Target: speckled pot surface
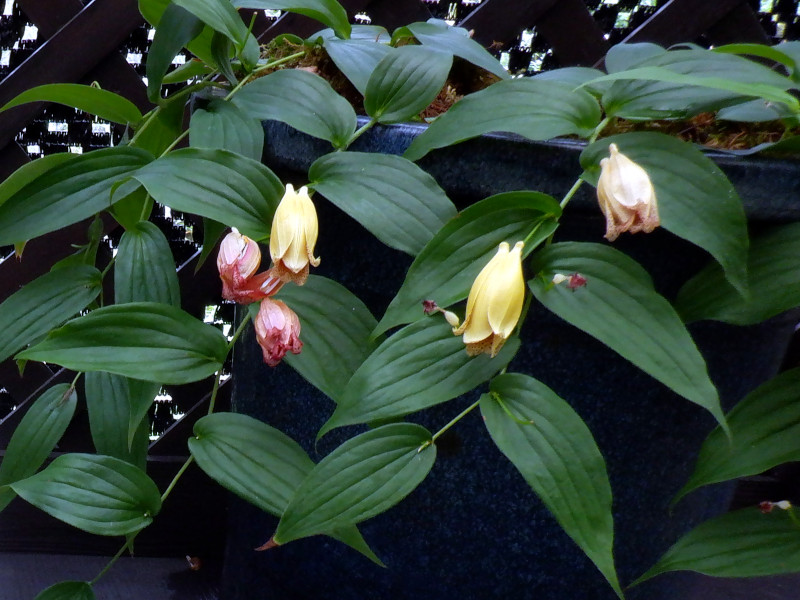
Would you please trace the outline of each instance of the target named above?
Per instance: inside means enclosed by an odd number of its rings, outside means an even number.
[[[352,550],[328,538],[314,537],[264,552],[252,551],[274,532],[276,519],[237,499],[232,499],[222,597],[228,600],[416,600],[420,598],[459,599],[611,600],[616,597],[597,570],[560,528],[514,468],[493,445],[476,410],[440,439],[437,462],[427,479],[401,504],[360,526],[365,538],[389,568],[381,569]],[[667,504],[690,474],[699,445],[715,424],[707,412],[679,397],[592,338],[541,308],[531,312],[521,334],[524,344],[508,370],[530,374],[553,388],[586,420],[607,462],[614,499],[616,561],[623,586],[643,572],[687,529],[725,509],[733,488],[727,484],[697,490],[670,512]],[[459,207],[499,191],[528,188],[561,196],[578,175],[578,147],[573,142],[534,144],[500,136],[488,136],[431,153],[419,164],[434,175]],[[315,434],[334,409],[331,402],[284,364],[272,370],[264,365],[251,330],[236,347],[233,408],[267,422],[294,437],[317,461],[360,428],[335,430],[314,447]],[[336,279],[361,298],[379,318],[400,285],[411,259],[386,247],[337,209],[320,201],[319,274]],[[690,327],[727,408],[777,371],[796,320],[785,314],[755,328],[703,323]],[[756,160],[745,164],[722,156],[721,163],[744,199],[751,219],[773,221],[800,219],[800,182],[788,164]],[[659,229],[653,235],[623,236],[614,244],[643,264],[653,276],[658,290],[671,298],[685,279],[707,261],[703,252]],[[301,184],[310,163],[329,150],[328,144],[268,121],[266,163],[284,180]],[[586,185],[557,233],[558,239],[601,241],[605,224]],[[352,150],[401,153],[420,129],[415,126],[378,127],[357,141]],[[629,599],[665,600],[680,597],[693,580],[678,574],[663,576],[630,591]],[[436,431],[476,396],[460,398],[410,418]],[[792,203],[783,203],[762,186],[767,181],[789,190]]]

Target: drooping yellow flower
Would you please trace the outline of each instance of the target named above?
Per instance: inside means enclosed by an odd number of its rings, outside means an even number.
[[[453,329],[454,335],[462,335],[468,354],[472,356],[485,352],[494,357],[514,330],[521,314],[524,299],[525,287],[521,262],[524,243],[520,241],[511,250],[507,242],[501,243],[496,254],[480,272],[473,283],[468,297],[465,320],[461,326]]]
[[[634,233],[642,231],[647,233],[651,232],[660,224],[655,191],[649,176],[644,169],[619,151],[617,145],[612,143],[609,147],[610,156],[600,161],[601,171],[597,187],[599,205],[606,218],[606,239],[613,242],[620,233],[627,231]]]
[[[273,263],[273,275],[283,281],[292,281],[301,286],[308,277],[309,265],[318,266],[320,259],[313,256],[318,234],[318,223],[316,211],[305,186],[296,192],[291,184],[287,184],[285,193],[275,213],[272,224],[270,242],[270,252]]]

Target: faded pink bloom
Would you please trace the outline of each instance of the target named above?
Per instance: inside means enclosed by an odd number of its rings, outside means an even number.
[[[269,272],[254,275],[260,265],[261,253],[258,244],[253,240],[241,234],[234,228],[221,242],[217,260],[217,264],[223,287],[222,294],[223,298],[240,303],[250,303],[258,301],[277,292],[283,284]]]
[[[297,316],[283,301],[264,298],[261,302],[260,308],[255,320],[255,328],[257,340],[262,349],[265,363],[272,367],[278,365],[288,350],[295,354],[300,354],[303,345],[299,338],[301,326]]]

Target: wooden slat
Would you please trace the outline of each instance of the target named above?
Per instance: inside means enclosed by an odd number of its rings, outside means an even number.
[[[711,42],[716,46],[732,43],[754,43],[771,44],[770,40],[761,25],[756,15],[748,3],[743,3],[732,10],[715,24],[708,29],[708,35]]]
[[[487,47],[496,42],[505,44],[513,40],[520,32],[522,28],[531,26],[556,4],[558,0],[485,0],[465,18],[458,25],[474,32],[472,38]]]
[[[609,47],[609,43],[605,39],[602,31],[595,21],[582,0],[560,0],[535,23],[538,31],[552,46],[554,54],[561,66],[591,66],[604,57]]]
[[[110,53],[116,50],[125,39],[142,21],[136,0],[94,0],[40,47],[24,62],[5,78],[0,86],[0,105],[5,103],[23,91],[37,85],[56,82],[77,82]],[[4,146],[15,137],[21,126],[36,114],[39,108],[35,103],[15,108],[0,114],[0,147]]]
[[[704,33],[724,16],[743,3],[742,0],[716,0],[712,2],[697,2],[697,0],[671,0],[622,41],[626,43],[637,42],[651,42],[666,46],[677,43],[691,41]]]
[[[384,27],[390,32],[399,27],[407,25],[414,22],[425,21],[431,17],[431,14],[427,7],[418,0],[372,0],[363,10],[370,16],[372,24],[380,25]]]

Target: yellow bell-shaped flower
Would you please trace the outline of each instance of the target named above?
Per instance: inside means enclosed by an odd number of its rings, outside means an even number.
[[[271,227],[270,252],[274,266],[272,270],[273,275],[283,281],[292,281],[301,286],[308,277],[309,265],[318,266],[320,259],[313,256],[318,234],[318,221],[316,211],[305,186],[296,192],[291,184],[287,184],[285,193],[276,210]]]
[[[524,243],[520,241],[511,250],[507,242],[502,242],[496,254],[479,273],[472,286],[468,297],[465,320],[461,326],[453,329],[454,335],[462,335],[469,356],[486,353],[494,357],[514,330],[521,314],[524,299],[525,289],[521,260]]]
[[[627,231],[634,233],[642,231],[647,233],[651,232],[660,224],[655,191],[649,176],[644,169],[619,151],[617,145],[612,143],[609,147],[610,157],[600,160],[601,172],[597,187],[599,205],[606,218],[606,239],[613,242],[620,233]]]

